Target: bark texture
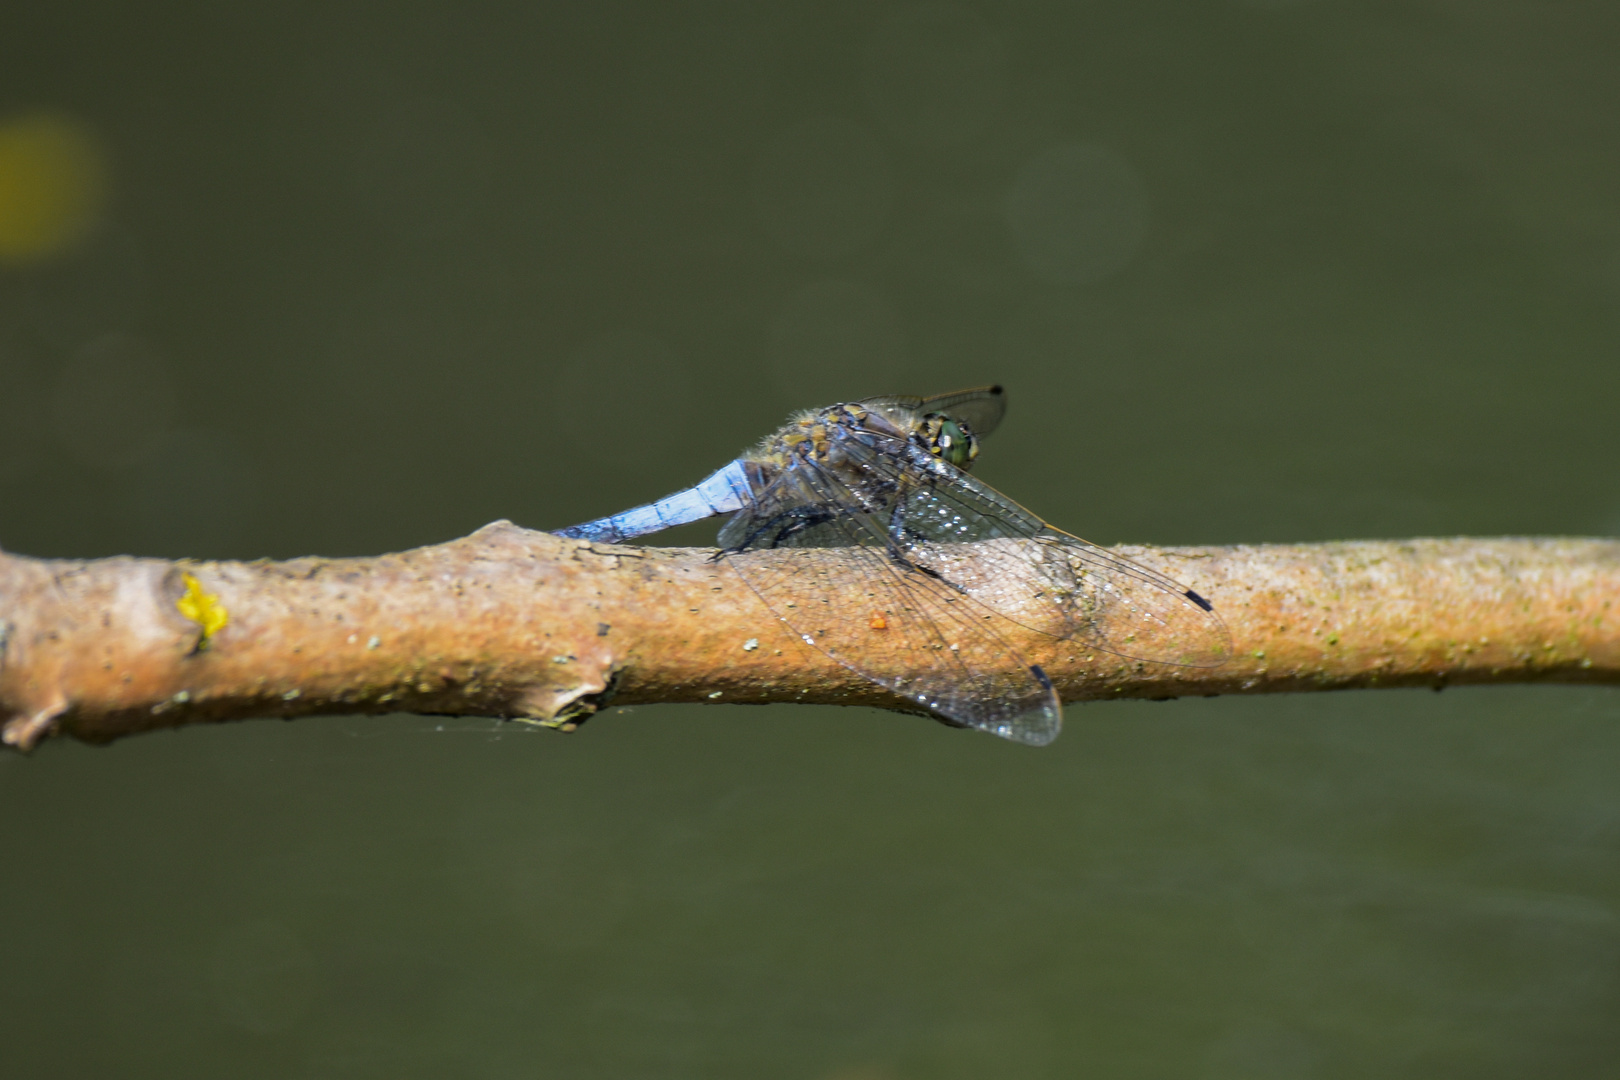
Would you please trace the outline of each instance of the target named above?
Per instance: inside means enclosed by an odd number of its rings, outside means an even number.
[[[0,553],[0,740],[26,750],[53,733],[101,743],[153,728],[256,717],[399,712],[508,717],[570,729],[603,705],[690,701],[830,703],[916,709],[803,643],[709,550],[602,546],[498,522],[449,543],[371,558],[305,558],[279,562],[179,562],[121,557],[86,561],[42,560]],[[1620,683],[1620,626],[1611,607],[1620,592],[1620,542],[1594,539],[1428,539],[1303,545],[1117,549],[1210,597],[1232,634],[1235,655],[1220,668],[1192,669],[1136,662],[1007,626],[1007,641],[1049,674],[1064,700],[1532,681]],[[846,556],[825,549],[801,555],[836,562]]]

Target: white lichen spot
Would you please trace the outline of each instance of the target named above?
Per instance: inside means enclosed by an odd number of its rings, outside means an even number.
[[[297,689],[293,689],[282,694],[283,701],[291,701],[295,700],[301,696],[301,690]]]
[[[191,698],[188,690],[181,690],[173,695],[171,700],[176,704],[184,704],[189,702]]]
[[[743,644],[742,649],[750,652],[756,650],[759,646],[758,638],[750,638]]]
[[[716,691],[709,694],[708,696],[711,700],[720,698],[724,691]]]
[[[366,647],[369,650],[375,650],[380,646],[381,642],[380,637],[374,635],[369,638]]]

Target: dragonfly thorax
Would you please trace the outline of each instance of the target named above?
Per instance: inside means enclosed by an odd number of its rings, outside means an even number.
[[[885,418],[856,404],[840,404],[826,408],[802,413],[766,441],[756,453],[755,460],[781,467],[790,464],[794,458],[810,458],[821,462],[836,458],[841,440],[869,430],[887,438],[904,439],[904,434]]]

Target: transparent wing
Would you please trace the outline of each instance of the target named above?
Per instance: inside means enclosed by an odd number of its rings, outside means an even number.
[[[892,557],[877,517],[849,509],[860,504],[836,474],[807,463],[800,465],[802,493],[816,501],[785,535],[745,509],[733,523],[742,535],[771,536],[776,546],[733,550],[724,558],[777,616],[810,644],[852,670],[951,721],[1030,745],[1044,745],[1056,738],[1061,726],[1061,702],[1043,670],[1030,664],[994,631],[998,616],[952,586]],[[777,513],[794,513],[782,498]]]
[[[983,482],[913,446],[894,440],[868,445],[846,440],[848,456],[870,485],[894,490],[886,537],[905,560],[932,571],[990,609],[1026,627],[1060,638],[1081,640],[1096,649],[1131,659],[1188,666],[1219,666],[1232,656],[1230,634],[1208,600],[1171,578],[1051,526]]]
[[[998,385],[953,392],[928,398],[898,396],[884,396],[864,400],[859,404],[880,409],[897,409],[912,413],[915,420],[926,414],[937,412],[965,421],[972,432],[979,436],[987,435],[998,426],[1005,413],[1006,402],[1004,389]]]

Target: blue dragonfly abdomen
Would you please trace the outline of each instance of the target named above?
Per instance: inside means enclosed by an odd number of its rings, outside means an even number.
[[[752,500],[753,488],[747,464],[740,459],[731,462],[698,484],[651,503],[620,513],[557,531],[557,535],[606,543],[617,543],[676,526],[740,510]]]

